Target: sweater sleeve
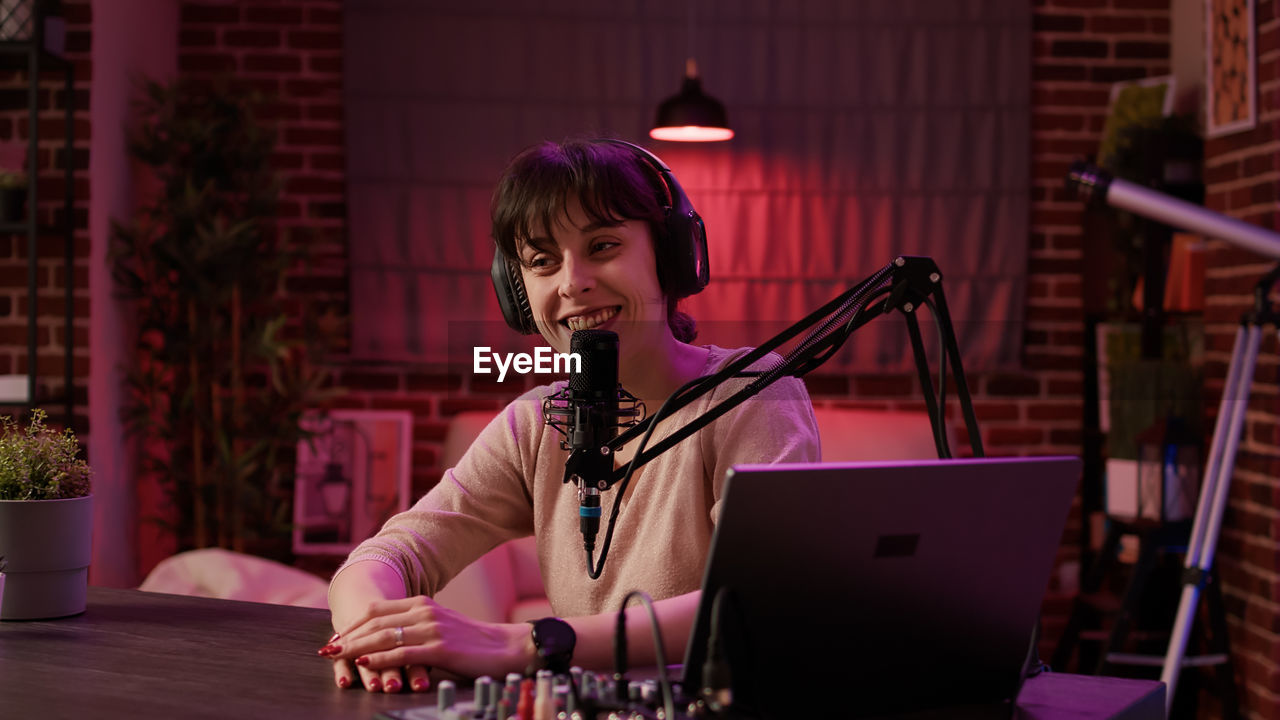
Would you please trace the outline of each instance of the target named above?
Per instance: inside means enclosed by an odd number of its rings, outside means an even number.
[[[710,512],[712,522],[718,522],[724,483],[727,472],[733,465],[819,462],[821,457],[819,435],[810,398],[802,380],[784,376],[713,423],[713,432],[703,437],[703,454],[712,482],[713,503]],[[731,383],[716,392],[714,402],[724,399],[741,387],[741,383]]]
[[[543,427],[540,415],[541,393],[535,389],[512,402],[484,428],[454,468],[447,469],[438,483],[408,510],[391,517],[377,534],[358,545],[335,575],[356,561],[375,560],[390,566],[403,580],[407,595],[433,595],[473,560],[504,541],[533,534],[532,494],[526,478],[532,478]]]

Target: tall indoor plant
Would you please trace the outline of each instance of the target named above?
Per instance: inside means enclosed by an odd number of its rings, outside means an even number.
[[[91,469],[78,455],[81,447],[70,428],[59,433],[45,425],[46,413],[36,408],[26,428],[9,416],[0,417],[0,557],[4,562],[4,595],[0,602],[0,620],[64,617],[85,611],[88,569],[92,546],[92,520]]]
[[[180,78],[168,84],[146,83],[130,145],[132,155],[151,169],[160,187],[130,223],[113,226],[114,274],[122,294],[134,304],[137,321],[124,415],[127,430],[137,441],[140,471],[157,479],[172,500],[177,550],[217,546],[283,559],[287,552],[293,476],[293,452],[302,434],[298,421],[301,413],[321,401],[328,376],[312,359],[322,340],[310,318],[286,314],[285,275],[304,262],[305,243],[291,242],[276,224],[280,182],[272,166],[274,135],[257,117],[262,101],[254,92],[226,81],[212,82]]]

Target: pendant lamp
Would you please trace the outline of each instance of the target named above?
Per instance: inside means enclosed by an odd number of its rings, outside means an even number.
[[[688,34],[689,52],[687,56],[684,81],[679,92],[663,101],[658,108],[654,125],[649,134],[652,139],[668,141],[693,142],[725,141],[732,138],[735,134],[729,125],[724,105],[714,98],[704,93],[693,54],[694,42],[694,3],[689,1],[689,29]]]

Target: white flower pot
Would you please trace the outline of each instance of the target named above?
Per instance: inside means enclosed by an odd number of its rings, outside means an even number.
[[[0,620],[41,619],[63,617],[84,612],[87,589],[87,574],[92,548],[92,496],[59,500],[15,501],[0,500],[0,556],[7,558],[3,597],[0,603]]]

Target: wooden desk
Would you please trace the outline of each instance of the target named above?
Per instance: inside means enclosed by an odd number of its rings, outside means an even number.
[[[6,621],[0,624],[0,717],[87,720],[122,718],[286,718],[366,720],[381,710],[434,704],[434,694],[373,694],[358,690],[340,690],[332,683],[328,663],[314,654],[330,633],[327,611],[320,610],[90,587],[87,612],[80,616],[49,621]],[[1115,717],[1127,720],[1163,720],[1163,685],[1157,682],[1085,677],[1050,673],[1030,680],[1019,700],[1020,717],[1037,720]]]

